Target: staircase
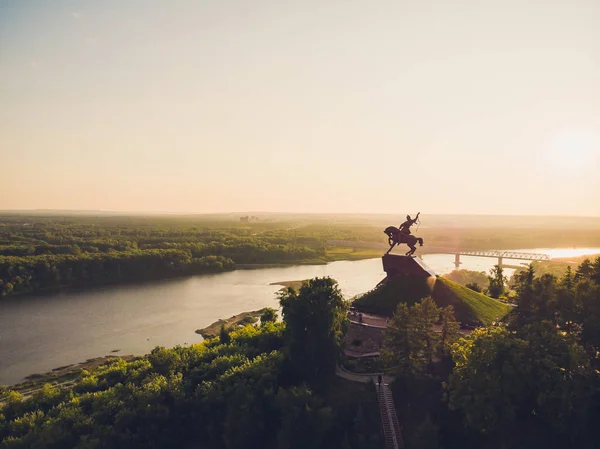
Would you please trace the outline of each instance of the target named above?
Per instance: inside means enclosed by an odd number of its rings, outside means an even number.
[[[400,449],[404,448],[404,445],[393,401],[392,394],[387,384],[382,383],[376,385],[380,412],[386,449]]]

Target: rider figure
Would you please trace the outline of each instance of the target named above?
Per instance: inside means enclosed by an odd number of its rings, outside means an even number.
[[[406,216],[407,220],[403,223],[401,224],[399,228],[400,232],[406,235],[410,235],[411,234],[410,227],[418,221],[420,212],[419,212],[414,219],[411,219],[410,215]]]

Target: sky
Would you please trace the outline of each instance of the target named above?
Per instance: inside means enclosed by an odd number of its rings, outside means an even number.
[[[0,210],[29,209],[63,209],[182,213],[206,213],[240,211],[313,212],[579,215],[600,216],[600,4],[599,0],[359,0],[194,0],[62,1],[0,0]]]

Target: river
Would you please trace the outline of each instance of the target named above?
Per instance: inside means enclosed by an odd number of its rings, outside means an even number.
[[[282,287],[270,284],[275,282],[329,276],[337,280],[344,295],[348,298],[371,289],[385,276],[380,258],[358,261],[339,261],[324,265],[306,265],[250,270],[243,270],[177,279],[142,285],[114,286],[82,292],[74,292],[25,297],[7,298],[0,300],[0,384],[8,385],[21,381],[26,375],[46,372],[56,367],[80,362],[90,358],[108,355],[114,350],[119,350],[118,354],[145,354],[158,345],[167,347],[197,343],[203,339],[194,330],[207,326],[220,318],[227,318],[240,312],[255,310],[265,307],[278,307],[276,292]],[[423,256],[423,260],[440,275],[453,269],[454,255],[430,254]],[[564,257],[600,253],[600,247],[575,250],[556,250],[542,249],[514,250],[525,252],[544,252],[556,257]],[[488,271],[497,262],[494,258],[461,257],[461,268]],[[505,258],[505,263],[518,263],[523,261],[510,261]]]

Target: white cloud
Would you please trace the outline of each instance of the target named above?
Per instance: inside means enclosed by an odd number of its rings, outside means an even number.
[[[89,45],[95,45],[98,41],[98,39],[94,37],[86,37],[85,39],[85,43]]]
[[[29,63],[30,67],[34,69],[35,70],[37,70],[41,65],[38,61],[34,60],[30,60]]]
[[[80,19],[82,16],[83,15],[79,12],[71,12],[71,16],[75,19]]]

